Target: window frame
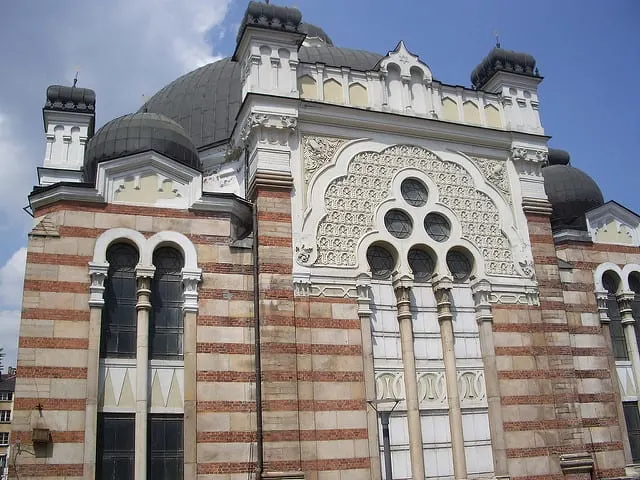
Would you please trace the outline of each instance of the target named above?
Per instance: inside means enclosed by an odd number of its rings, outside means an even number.
[[[100,346],[100,358],[128,358],[132,359],[136,357],[137,317],[136,307],[137,301],[137,289],[136,266],[140,259],[140,255],[135,246],[125,242],[115,242],[108,247],[106,254],[109,264],[108,274],[105,280],[104,303],[102,310]],[[130,250],[124,254],[135,255],[135,261],[123,262],[119,265],[115,265],[114,253],[116,249]],[[127,338],[128,349],[120,349],[120,338]],[[112,348],[110,344],[115,335],[116,341],[116,349]],[[124,310],[126,315],[121,314],[120,310]],[[126,290],[126,295],[121,291]],[[120,292],[116,292],[117,288]]]
[[[629,443],[633,462],[636,463],[640,462],[640,412],[638,406],[638,402],[634,401],[623,402],[623,410]],[[630,428],[630,418],[632,415],[637,428]]]
[[[11,410],[0,410],[0,423],[10,423],[11,421]]]
[[[149,321],[149,360],[180,360],[184,358],[184,315],[183,310],[184,302],[182,280],[182,271],[184,267],[184,258],[179,250],[171,246],[157,248],[153,255],[153,263],[155,267],[154,277],[151,282],[151,309]],[[168,343],[175,335],[175,349],[171,349]],[[160,349],[159,338],[165,338],[165,343]],[[160,258],[165,253],[173,257]],[[159,263],[165,262],[164,266]]]
[[[9,432],[0,432],[0,446],[8,446],[9,444]],[[6,441],[2,440],[6,437]]]
[[[9,391],[0,391],[0,401],[5,401],[7,402],[12,400],[13,396],[13,392]]]
[[[102,412],[98,413],[96,444],[96,478],[101,480],[105,461],[116,463],[119,460],[126,460],[130,462],[129,473],[128,477],[123,477],[122,472],[118,471],[118,480],[134,480],[135,474],[135,414],[131,413],[107,413]],[[105,425],[107,421],[120,421],[130,423],[127,428],[131,429],[132,436],[130,448],[121,450],[113,449],[106,449],[104,433]],[[124,442],[117,441],[117,445],[123,445]]]
[[[151,414],[148,416],[147,431],[147,480],[184,480],[184,416],[181,414]],[[179,440],[175,443],[177,447],[175,450],[167,449],[167,438],[173,438],[174,435],[168,435],[166,429],[163,433],[164,445],[162,449],[154,449],[154,447],[160,439],[160,433],[156,428],[160,426],[166,427],[169,423],[175,423],[180,436]],[[163,475],[153,475],[158,471],[154,467],[154,461],[163,461],[165,470]],[[167,472],[166,468],[168,460],[173,460],[174,466],[178,471]]]

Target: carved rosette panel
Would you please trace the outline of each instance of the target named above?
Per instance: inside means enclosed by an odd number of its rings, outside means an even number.
[[[347,175],[336,178],[329,185],[325,193],[325,205],[327,213],[319,223],[317,234],[317,246],[318,254],[314,264],[324,266],[352,267],[356,265],[356,250],[360,237],[373,229],[373,215],[379,204],[390,196],[392,179],[400,169],[411,167],[427,173],[438,187],[440,201],[454,212],[461,224],[463,237],[476,245],[485,259],[487,273],[498,275],[517,275],[508,241],[500,226],[500,215],[497,207],[487,195],[477,190],[469,173],[461,165],[441,159],[431,152],[421,147],[403,145],[390,147],[380,152],[362,152],[353,157],[347,169]]]
[[[471,159],[481,172],[486,181],[497,189],[511,205],[511,199],[508,176],[506,168],[506,163],[502,161],[484,158],[470,156]]]
[[[316,171],[331,161],[338,149],[348,142],[347,140],[338,138],[313,136],[304,136],[302,141],[303,145],[304,165],[304,173],[305,183],[308,184],[311,178]]]
[[[440,408],[447,405],[447,397],[445,376],[443,371],[424,371],[417,374],[418,391],[418,398],[422,408]],[[471,370],[460,370],[456,373],[461,404],[464,407],[483,406],[486,402],[486,391],[484,379],[484,373],[482,369],[475,369]],[[377,372],[375,375],[377,400],[393,400],[405,398],[404,381],[404,372],[390,372]]]

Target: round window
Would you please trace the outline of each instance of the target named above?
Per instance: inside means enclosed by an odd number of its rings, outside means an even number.
[[[385,248],[381,246],[375,245],[369,247],[367,251],[367,260],[369,264],[373,278],[380,279],[385,279],[390,276],[395,265],[395,262],[392,254]]]
[[[415,281],[422,282],[429,280],[433,274],[435,267],[435,263],[433,258],[429,253],[417,248],[412,248],[408,254],[408,261],[413,273]]]
[[[451,250],[447,253],[446,262],[447,260],[447,265],[455,281],[462,281],[468,278],[472,270],[472,263],[468,254],[458,250]]]
[[[443,242],[450,238],[451,228],[449,222],[445,217],[437,213],[430,213],[425,218],[424,223],[425,229],[431,238],[439,242]]]
[[[409,237],[412,231],[412,222],[410,217],[404,212],[400,210],[394,209],[386,213],[384,219],[385,225],[390,234],[397,238],[403,239]]]
[[[420,207],[425,205],[427,201],[427,191],[424,185],[416,179],[410,178],[403,181],[401,185],[401,193],[405,201],[409,204],[416,207]]]

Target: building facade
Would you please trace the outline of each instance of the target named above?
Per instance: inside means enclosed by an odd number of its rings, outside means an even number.
[[[15,369],[9,368],[7,374],[0,374],[0,480],[6,480],[8,477],[8,469],[10,454],[10,444],[11,424],[13,408],[13,404],[15,387]]]
[[[367,479],[506,478],[533,480],[625,478],[640,460],[639,355],[635,321],[640,313],[640,217],[614,202],[605,203],[595,182],[570,164],[568,153],[551,149],[540,119],[537,88],[542,80],[530,55],[494,48],[471,74],[472,89],[436,81],[429,67],[401,42],[386,55],[336,47],[323,29],[304,22],[298,9],[250,1],[240,27],[233,56],[195,70],[163,88],[137,112],[112,120],[95,132],[96,93],[79,87],[49,86],[44,111],[46,150],[38,184],[29,197],[35,220],[29,238],[19,348],[12,441],[20,442],[11,459],[10,478],[69,479]]]

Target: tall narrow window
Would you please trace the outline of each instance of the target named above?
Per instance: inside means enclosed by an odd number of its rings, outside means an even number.
[[[636,272],[632,272],[629,277],[629,284],[630,290],[634,292],[634,300],[632,306],[632,315],[635,320],[635,325],[636,341],[640,347],[640,275]]]
[[[98,417],[97,462],[97,480],[133,480],[135,464],[135,414],[112,414],[100,413]]]
[[[156,269],[151,286],[151,300],[152,308],[150,326],[150,359],[164,359],[181,358],[183,354],[183,333],[184,329],[182,308],[183,302],[182,279],[182,270],[184,263],[182,256],[176,249],[169,247],[161,247],[154,252],[153,262]]]
[[[121,357],[135,358],[136,346],[136,283],[135,270],[139,257],[135,248],[128,244],[118,243],[110,246],[107,251],[106,255],[109,266],[108,274],[105,284],[104,298],[105,302],[102,312],[101,351],[101,357]]]
[[[613,352],[616,360],[629,360],[623,328],[618,303],[616,298],[619,282],[616,276],[610,272],[605,272],[602,278],[603,287],[608,291],[607,306],[607,310],[610,321],[610,330],[613,347]]]
[[[633,401],[634,402],[624,402],[623,407],[632,457],[633,462],[640,462],[640,414],[637,402]]]
[[[147,478],[150,480],[182,480],[184,477],[183,467],[184,463],[183,436],[183,420],[182,416],[172,415],[152,415],[149,417],[148,440],[148,469]]]

